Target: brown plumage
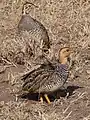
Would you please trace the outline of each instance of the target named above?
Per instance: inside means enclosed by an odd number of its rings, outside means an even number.
[[[48,62],[43,64],[38,68],[34,70],[33,70],[22,77],[22,79],[24,83],[22,88],[24,91],[28,91],[30,93],[44,93],[45,95],[45,97],[47,100],[49,104],[50,102],[50,100],[49,100],[47,95],[46,94],[50,93],[51,92],[55,91],[61,88],[65,83],[68,77],[68,68],[66,64],[67,62],[68,57],[70,56],[71,52],[70,48],[66,47],[66,48],[61,49],[59,53],[59,62],[61,63],[58,63],[54,64],[48,61]]]
[[[25,8],[27,4],[32,4],[27,2],[23,5],[23,11],[22,9],[23,14],[19,22],[18,27],[18,33],[19,33],[22,40],[23,42],[23,38],[26,42],[27,43],[28,43],[30,50],[31,48],[32,54],[30,55],[37,56],[37,52],[38,54],[38,56],[42,54],[42,52],[47,52],[50,47],[50,42],[47,30],[46,29],[42,23],[32,17],[28,14],[26,14]]]

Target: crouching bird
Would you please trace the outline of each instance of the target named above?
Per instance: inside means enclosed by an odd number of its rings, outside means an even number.
[[[50,94],[52,92],[56,91],[64,86],[65,83],[68,77],[68,69],[67,62],[70,55],[72,51],[71,50],[69,47],[64,47],[66,48],[62,48],[59,52],[59,62],[57,63],[53,63],[49,61],[46,63],[41,64],[40,67],[34,70],[33,70],[26,74],[22,76],[22,79],[24,83],[22,88],[23,90],[28,92],[29,93],[41,93],[39,94],[43,93],[45,98],[46,98],[47,101],[50,105],[50,99],[49,101],[48,94]],[[43,103],[43,99],[41,95],[40,99]]]

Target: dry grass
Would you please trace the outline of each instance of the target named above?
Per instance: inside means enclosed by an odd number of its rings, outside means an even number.
[[[17,36],[17,26],[21,17],[22,13],[22,8],[23,4],[26,0],[1,0],[0,3],[0,65],[4,64],[4,69],[0,71],[1,72],[5,70],[5,72],[1,74],[2,79],[0,79],[2,83],[2,81],[8,81],[10,86],[12,86],[11,88],[11,92],[16,98],[16,100],[12,100],[7,102],[8,103],[0,102],[0,120],[37,120],[78,120],[89,120],[90,118],[90,67],[90,13],[90,1],[88,0],[27,0],[29,1],[35,4],[37,7],[34,6],[28,7],[27,12],[29,12],[31,16],[39,21],[44,25],[48,32],[52,45],[50,51],[49,58],[51,59],[55,53],[56,58],[57,56],[57,52],[59,48],[60,47],[67,46],[71,46],[73,49],[74,53],[72,56],[72,61],[73,65],[71,66],[69,82],[73,85],[78,85],[84,87],[84,88],[76,90],[75,92],[69,99],[61,98],[60,99],[55,101],[50,105],[45,104],[41,104],[38,102],[34,101],[30,101],[18,99],[16,93],[22,84],[20,80],[15,79],[20,75],[29,70],[32,65],[32,60],[33,59],[29,60],[28,55],[24,58],[24,62],[25,62],[24,66],[21,66],[17,64],[14,58],[17,57],[17,53],[18,53],[24,49],[25,41],[24,39],[20,39],[20,36]],[[21,53],[20,55],[21,59],[23,59],[23,55]],[[10,67],[13,66],[15,67]]]

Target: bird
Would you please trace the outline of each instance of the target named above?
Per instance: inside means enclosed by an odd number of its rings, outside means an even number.
[[[30,52],[30,57],[32,56],[36,57],[34,56],[38,56],[44,53],[48,53],[48,50],[50,47],[51,42],[50,41],[47,30],[46,29],[42,23],[36,19],[32,17],[29,13],[26,13],[26,11],[27,5],[32,4],[30,5],[34,5],[29,2],[25,2],[23,5],[22,10],[22,16],[19,22],[17,27],[18,29],[18,34],[21,38],[23,42],[23,39],[26,43],[26,47],[27,45],[26,50],[26,54],[29,53],[27,49],[28,48]],[[29,49],[28,47],[29,45]]]
[[[71,53],[72,53],[72,51],[70,47],[65,47],[59,50],[59,58],[58,62],[52,62],[48,60],[44,63],[39,66],[38,68],[33,70],[22,76],[21,80],[23,81],[22,89],[23,91],[27,91],[29,93],[37,93],[41,94],[43,93],[46,100],[49,105],[51,102],[48,96],[48,94],[49,94],[63,87],[66,82],[68,78],[69,72],[67,63],[68,59],[69,58]],[[40,96],[40,101],[43,102],[43,98],[44,97]]]

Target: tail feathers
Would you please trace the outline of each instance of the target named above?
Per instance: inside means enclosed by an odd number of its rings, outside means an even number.
[[[29,75],[29,76],[25,81],[23,85],[23,89],[25,90],[29,90],[27,91],[32,92],[39,88],[40,86],[41,81],[43,81],[43,79],[47,77],[47,73],[46,75],[43,69],[40,69],[40,70],[34,73],[31,73],[34,75]]]
[[[29,77],[29,75],[30,75],[36,71],[40,66],[41,65],[38,65],[36,66],[31,69],[29,69],[31,70],[25,73],[25,74],[21,76],[21,80],[23,80],[23,81]]]
[[[30,80],[30,78],[33,79],[44,71],[47,70],[54,70],[56,68],[50,63],[46,64],[42,64],[37,67],[37,66],[31,70],[27,73],[25,73],[22,77],[21,75],[21,80],[25,81],[27,81],[25,80],[29,78]]]
[[[21,80],[25,81],[28,77],[29,76],[36,70],[32,70],[34,71],[28,71],[30,72],[26,73],[22,76],[21,75]]]

